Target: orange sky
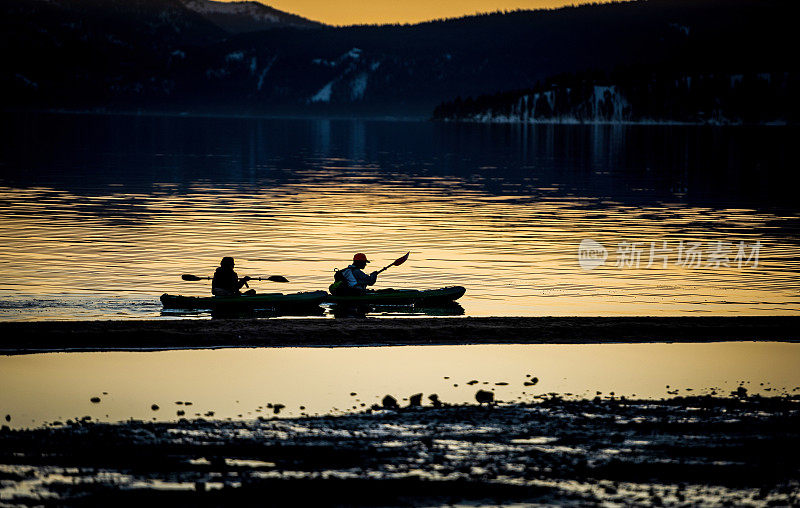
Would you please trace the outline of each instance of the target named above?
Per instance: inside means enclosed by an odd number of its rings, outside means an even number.
[[[364,0],[360,1],[346,0],[263,0],[262,2],[275,8],[329,24],[342,25],[368,23],[413,23],[437,18],[454,17],[481,12],[500,10],[548,8],[587,2],[579,0],[402,0]]]

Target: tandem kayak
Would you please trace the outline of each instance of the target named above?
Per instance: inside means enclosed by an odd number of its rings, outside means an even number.
[[[370,291],[362,295],[352,296],[340,296],[328,295],[325,300],[326,303],[345,304],[397,305],[412,305],[452,302],[458,299],[465,294],[466,288],[459,286],[452,286],[437,289],[425,290],[414,290],[410,289],[400,290],[389,289]]]
[[[286,294],[278,293],[258,294],[250,296],[220,297],[198,297],[162,294],[160,299],[164,308],[169,309],[200,309],[223,310],[258,309],[285,309],[311,307],[317,306],[329,297],[326,291],[314,291]]]

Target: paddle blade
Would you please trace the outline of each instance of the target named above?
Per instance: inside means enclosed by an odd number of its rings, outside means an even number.
[[[195,275],[189,274],[184,274],[180,277],[185,281],[199,281],[203,279]]]
[[[404,263],[408,258],[411,252],[407,252],[407,254],[399,258],[392,263],[392,266],[398,266]]]
[[[267,280],[274,282],[287,283],[290,281],[286,278],[282,276],[278,275],[274,275],[272,276],[267,277]]]

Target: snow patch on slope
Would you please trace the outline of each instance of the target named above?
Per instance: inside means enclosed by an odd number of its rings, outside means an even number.
[[[308,100],[313,103],[323,102],[327,103],[330,102],[334,80],[328,83],[313,96]]]
[[[270,61],[263,69],[259,76],[257,84],[257,91],[261,91],[265,77],[277,59],[277,55],[275,55]]]
[[[367,85],[368,79],[368,75],[366,72],[362,72],[355,77],[351,82],[351,100],[358,100],[363,98]]]
[[[226,62],[238,61],[242,61],[244,57],[244,53],[240,51],[236,52],[235,52],[228,54],[225,58]]]
[[[341,69],[336,77],[330,81],[313,95],[307,99],[307,103],[330,103],[333,99],[356,101],[363,99],[368,85],[370,73],[376,71],[380,66],[380,61],[363,58],[363,50],[354,47],[334,60],[319,58],[311,60],[313,64],[320,65],[331,68],[339,67]],[[336,96],[334,96],[334,86],[336,86]]]
[[[360,59],[362,55],[362,50],[359,48],[353,48],[347,52],[343,54],[335,60],[329,60],[322,58],[318,58],[312,59],[312,63],[316,65],[321,65],[329,67],[335,67],[344,63],[351,62],[351,63]]]

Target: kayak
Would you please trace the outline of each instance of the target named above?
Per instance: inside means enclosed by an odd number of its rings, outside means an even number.
[[[466,288],[459,286],[452,286],[437,289],[425,290],[414,290],[410,289],[400,290],[389,289],[373,291],[369,291],[363,295],[351,296],[340,296],[328,295],[325,301],[326,303],[345,304],[399,305],[414,305],[449,302],[453,302],[465,294]]]
[[[428,316],[432,317],[447,316],[460,316],[465,314],[464,308],[456,302],[451,301],[429,303],[396,305],[358,303],[344,304],[328,304],[330,313],[336,318],[344,318],[349,317],[362,318],[368,315],[375,316],[397,317],[412,316]]]
[[[315,291],[286,294],[278,293],[258,294],[250,296],[220,297],[198,297],[162,294],[160,299],[164,308],[171,309],[200,309],[223,310],[254,309],[287,309],[317,306],[325,300],[328,295],[326,291]]]

